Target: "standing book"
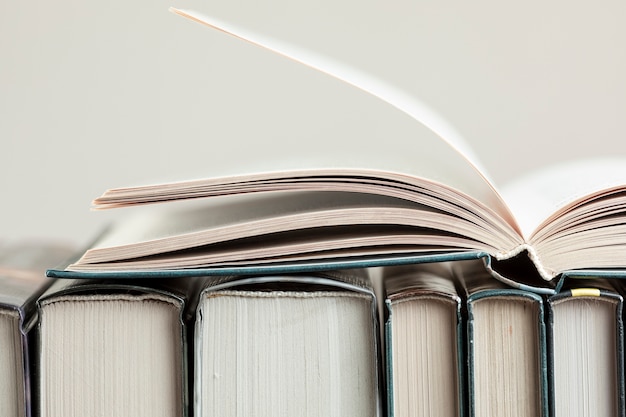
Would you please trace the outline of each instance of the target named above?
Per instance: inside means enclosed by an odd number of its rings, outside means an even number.
[[[537,294],[508,287],[489,276],[481,262],[464,261],[453,265],[457,275],[465,288],[464,296],[467,310],[467,363],[469,416],[518,417],[548,417],[547,358],[543,298]]]
[[[379,357],[376,300],[370,284],[364,275],[345,271],[339,273],[287,276],[225,277],[208,281],[199,298],[196,316],[194,350],[194,413],[196,417],[297,416],[319,417],[352,415],[376,417],[381,415]]]
[[[463,416],[465,407],[463,322],[461,314],[461,299],[457,292],[455,279],[448,263],[431,264],[390,267],[384,269],[383,274],[386,298],[385,353],[388,407],[389,417],[414,416],[456,417]]]
[[[36,320],[35,300],[53,281],[45,278],[45,270],[63,262],[73,254],[70,248],[62,244],[38,242],[0,245],[0,415],[5,416],[27,417],[31,416],[31,382],[30,378],[31,366],[31,331]]]
[[[141,417],[186,417],[188,410],[187,375],[186,305],[198,280],[126,280],[122,281],[90,280],[57,280],[38,300],[39,321],[37,330],[38,342],[37,375],[37,414],[41,417],[103,416],[114,417],[128,416]]]
[[[608,416],[621,417],[625,416],[623,300],[622,291],[623,285],[619,280],[615,281],[598,279],[571,279],[566,281],[561,291],[547,299],[548,322],[547,326],[550,357],[549,364],[549,377],[551,400],[551,416],[556,417],[566,416],[571,417],[583,416],[592,417]]]

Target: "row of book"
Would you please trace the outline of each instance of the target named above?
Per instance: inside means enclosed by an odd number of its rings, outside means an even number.
[[[622,281],[601,279],[605,274],[626,277],[626,164],[621,160],[594,160],[519,179],[501,194],[463,141],[437,114],[384,80],[320,55],[197,12],[173,9],[174,13],[308,66],[356,88],[364,110],[358,126],[340,126],[310,141],[299,141],[301,130],[285,134],[291,146],[282,146],[271,127],[255,137],[215,143],[215,155],[234,164],[224,173],[208,161],[205,178],[109,189],[93,201],[94,209],[137,209],[131,217],[107,230],[77,258],[44,274],[40,261],[61,253],[55,250],[8,249],[3,263],[39,265],[39,269],[4,268],[0,341],[0,416],[82,417],[91,416],[370,416],[624,416]],[[506,268],[521,259],[530,264],[540,284],[529,286],[520,267]],[[597,277],[589,282],[563,278],[574,273]],[[256,161],[252,172],[242,161]]]
[[[613,416],[624,416],[623,286],[620,280],[570,281],[555,295],[547,296],[512,288],[491,277],[480,260],[317,272],[313,274],[196,277],[151,279],[45,279],[43,269],[71,254],[63,247],[31,246],[3,248],[1,263],[2,307],[0,341],[0,416],[107,416],[333,416]]]

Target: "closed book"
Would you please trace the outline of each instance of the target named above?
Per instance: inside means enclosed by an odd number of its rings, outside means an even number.
[[[619,288],[620,282],[600,279],[587,280],[583,279],[569,279],[561,291],[547,300],[547,332],[549,348],[549,378],[551,398],[551,413],[552,417],[601,416],[624,417],[624,405],[623,297]]]
[[[344,273],[290,276],[225,277],[208,282],[198,301],[195,327],[194,412],[195,417],[258,416],[377,416],[381,414],[377,316],[374,293],[365,279]]]
[[[470,416],[525,417],[548,416],[547,378],[546,365],[547,358],[543,301],[542,296],[534,293],[508,287],[488,274],[481,262],[468,262],[454,263],[454,268],[464,286],[467,311],[467,350],[468,404]]]
[[[5,244],[0,246],[0,416],[26,417],[31,415],[31,402],[30,365],[31,351],[30,336],[36,316],[35,303],[37,298],[53,281],[45,277],[45,269],[55,266],[71,256],[73,251],[68,246],[55,243],[30,242],[26,243]]]
[[[390,417],[413,416],[424,416],[457,417],[463,415],[464,408],[463,335],[463,323],[461,313],[461,299],[457,292],[455,280],[447,263],[439,263],[385,268],[383,271],[386,313],[385,330],[385,351],[388,409]]]
[[[197,280],[181,280],[58,280],[38,299],[39,320],[38,324],[37,397],[38,416],[43,417],[59,417],[84,416],[185,417],[188,411],[187,358],[185,305]]]

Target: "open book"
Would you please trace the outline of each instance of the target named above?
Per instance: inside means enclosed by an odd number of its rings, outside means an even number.
[[[199,204],[175,205],[176,212],[143,213],[108,231],[81,258],[67,267],[67,271],[84,272],[168,270],[290,264],[385,257],[411,257],[477,254],[500,261],[528,255],[542,279],[550,281],[565,271],[587,269],[617,269],[626,267],[626,164],[619,161],[598,163],[557,172],[557,176],[532,178],[510,189],[506,202],[465,146],[444,122],[416,100],[366,74],[306,51],[191,11],[172,9],[175,13],[287,57],[350,84],[380,99],[384,104],[400,114],[403,130],[393,129],[383,143],[368,143],[367,138],[321,137],[319,143],[306,145],[312,152],[303,159],[268,143],[267,153],[258,159],[262,169],[233,176],[214,175],[207,179],[108,190],[93,202],[96,210],[194,199]]]

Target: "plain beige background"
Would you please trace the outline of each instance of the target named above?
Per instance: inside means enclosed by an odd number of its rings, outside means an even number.
[[[411,93],[447,119],[470,142],[498,184],[551,163],[590,156],[626,155],[626,3],[617,0],[500,2],[495,0],[459,1],[390,0],[382,1],[330,0],[303,1],[269,0],[214,1],[210,2],[150,0],[88,2],[73,0],[14,2],[3,0],[0,18],[0,139],[2,146],[0,239],[46,238],[85,243],[119,212],[90,212],[90,201],[106,188],[164,180],[201,177],[215,171],[254,167],[255,160],[268,156],[272,146],[298,147],[298,142],[329,134],[360,147],[359,138],[336,127],[363,120],[363,96],[321,74],[168,13],[168,6],[195,9],[307,47],[363,69]],[[381,133],[394,131],[383,118],[369,117],[367,122]],[[238,150],[240,159],[228,157]]]

